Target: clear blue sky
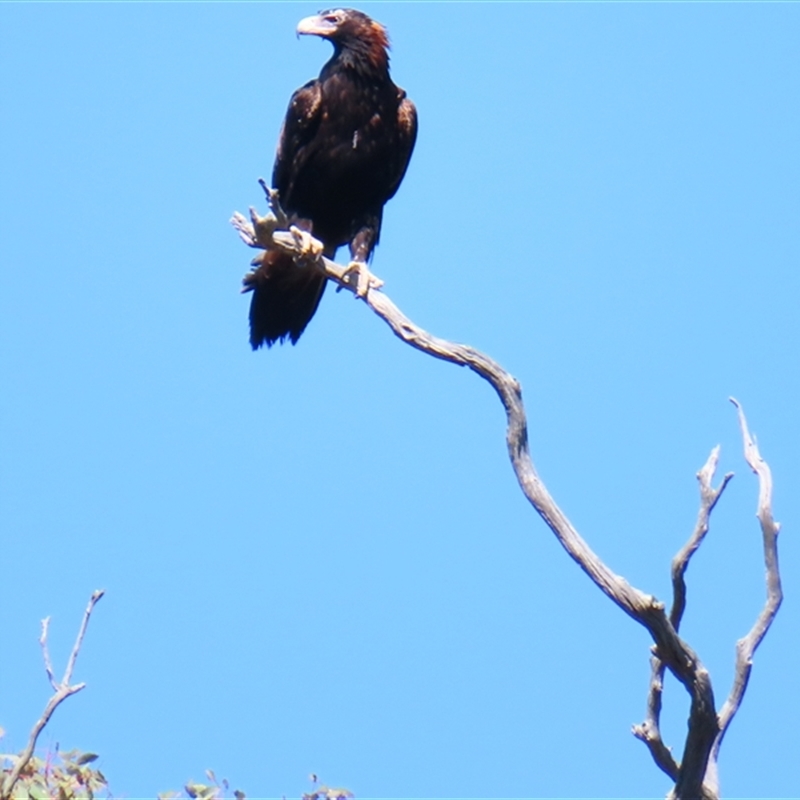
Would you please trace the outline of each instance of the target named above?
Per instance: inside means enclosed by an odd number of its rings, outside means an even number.
[[[227,224],[232,210],[264,205],[256,177],[270,176],[275,140],[291,91],[317,74],[331,46],[293,33],[313,4],[3,4],[1,7],[0,356],[0,524],[2,531],[0,710],[4,749],[20,749],[49,695],[37,643],[39,619],[51,614],[54,659],[62,666],[91,590],[105,588],[75,674],[89,687],[61,708],[41,743],[97,751],[116,797],[152,797],[212,768],[252,796],[300,796],[310,771],[363,797],[663,797],[669,784],[628,731],[644,714],[648,672],[648,636],[592,587],[522,499],[506,457],[502,409],[477,376],[409,350],[361,304],[330,291],[298,346],[251,353],[247,341],[247,299],[237,292],[251,255]],[[748,695],[723,747],[720,776],[726,797],[798,795],[797,719],[800,439],[798,396],[800,217],[799,4],[377,4],[363,7],[390,28],[394,78],[418,104],[421,134],[405,183],[389,207],[373,266],[392,298],[422,327],[483,349],[511,370],[525,387],[534,460],[558,501],[610,567],[666,600],[670,559],[690,533],[697,510],[695,475],[715,443],[723,445],[721,470],[737,472],[692,568],[684,632],[710,669],[720,704],[730,688],[735,640],[749,629],[765,596],[754,477],[746,470],[730,395],[739,397],[774,473],[786,602],[756,660]],[[664,724],[669,743],[680,748],[688,701],[671,681]]]

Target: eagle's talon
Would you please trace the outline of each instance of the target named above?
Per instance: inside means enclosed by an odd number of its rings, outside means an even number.
[[[290,228],[290,232],[294,238],[302,258],[317,259],[322,253],[324,248],[322,244],[309,233],[293,225]]]
[[[351,285],[355,285],[356,289],[355,295],[359,298],[364,298],[370,289],[378,289],[384,285],[383,281],[371,273],[366,263],[361,261],[353,260],[345,269],[342,277],[344,281]]]

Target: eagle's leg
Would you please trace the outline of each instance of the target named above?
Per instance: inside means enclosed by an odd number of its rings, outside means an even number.
[[[384,285],[382,281],[370,272],[367,263],[377,240],[377,231],[375,225],[364,225],[350,242],[351,261],[345,270],[343,278],[352,284],[355,278],[357,298],[365,297],[369,289],[377,289]]]

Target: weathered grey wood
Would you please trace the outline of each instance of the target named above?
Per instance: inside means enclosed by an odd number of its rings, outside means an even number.
[[[691,558],[706,536],[711,512],[732,475],[726,475],[717,490],[711,486],[720,448],[715,448],[699,473],[701,505],[694,533],[672,562],[673,602],[669,616],[662,602],[633,586],[609,569],[585,542],[552,497],[536,471],[529,451],[527,421],[519,382],[492,359],[468,345],[454,343],[431,335],[404,315],[384,292],[376,290],[383,283],[373,278],[363,299],[402,341],[427,354],[474,371],[496,390],[507,416],[506,442],[509,456],[521,490],[573,560],[611,601],[648,630],[653,640],[650,687],[646,721],[632,729],[635,736],[646,743],[656,764],[676,783],[669,797],[678,800],[717,799],[716,757],[721,739],[740,702],[749,676],[752,654],[768,629],[781,601],[775,542],[777,529],[770,512],[771,482],[768,468],[749,439],[743,414],[738,405],[748,462],[758,475],[762,485],[759,515],[764,533],[769,592],[768,603],[748,637],[737,643],[737,680],[721,715],[717,715],[710,676],[695,652],[677,633],[686,601],[685,573]],[[322,256],[322,245],[306,232],[290,226],[289,231],[279,229],[285,219],[276,194],[261,181],[273,212],[262,218],[252,207],[249,221],[236,211],[231,221],[245,243],[254,248],[278,248],[294,257],[298,269],[318,269],[343,288],[355,293],[356,285],[346,267]],[[676,761],[660,737],[659,722],[665,668],[669,670],[685,688],[691,699],[687,736],[680,764]],[[252,263],[261,264],[260,255]]]

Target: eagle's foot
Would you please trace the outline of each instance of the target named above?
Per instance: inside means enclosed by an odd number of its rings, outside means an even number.
[[[324,248],[321,242],[313,237],[310,233],[296,226],[292,225],[289,230],[293,237],[298,250],[298,254],[301,258],[306,259],[315,260],[322,255]]]
[[[370,272],[367,264],[361,261],[353,260],[346,268],[342,275],[343,280],[352,285],[355,284],[356,288],[356,296],[362,298],[366,296],[367,292],[371,289],[378,289],[385,285],[383,281]]]

